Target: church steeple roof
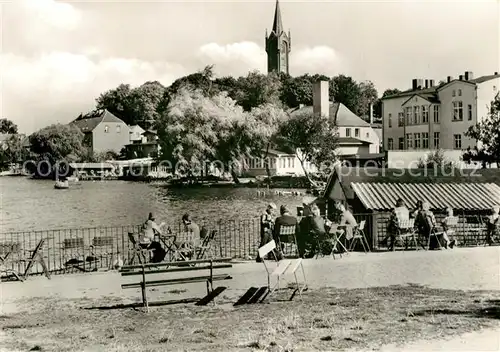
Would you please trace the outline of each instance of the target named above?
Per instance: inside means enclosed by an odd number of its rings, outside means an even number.
[[[283,26],[282,21],[280,8],[279,4],[279,0],[276,0],[276,5],[274,19],[272,31],[273,32],[277,35],[280,35],[283,30]]]

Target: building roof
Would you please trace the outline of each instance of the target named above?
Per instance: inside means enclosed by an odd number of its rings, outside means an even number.
[[[329,112],[329,116],[334,122],[337,127],[370,127],[370,124],[362,119],[352,112],[344,105],[341,103],[336,103],[330,102]],[[313,106],[305,106],[292,109],[290,112],[291,115],[302,114],[302,113],[313,114]]]
[[[108,163],[70,163],[69,165],[71,168],[80,170],[87,169],[111,169],[115,167],[112,164]]]
[[[123,121],[105,109],[95,110],[85,115],[81,115],[70,123],[75,125],[84,133],[91,132],[102,122],[120,122],[124,123]]]
[[[372,144],[371,142],[367,141],[352,137],[338,137],[337,139],[338,143],[340,146],[351,145],[368,145]]]
[[[293,156],[296,154],[292,153],[288,153],[286,152],[273,149],[269,149],[268,152],[269,155],[278,156]]]
[[[280,8],[279,3],[279,1],[277,0],[276,3],[274,19],[273,24],[272,32],[273,32],[278,36],[280,35],[283,30],[283,26],[282,21]]]
[[[404,183],[352,183],[352,188],[355,194],[367,210],[389,210],[394,208],[397,200],[401,198],[408,207],[412,207],[420,200],[429,202],[431,209],[445,209],[450,206],[454,209],[469,210],[483,210],[490,209],[494,206],[500,204],[500,187],[492,183],[418,183],[414,184]]]
[[[417,94],[423,97],[427,96],[428,98],[432,99],[436,99],[436,103],[439,102],[436,95],[438,89],[441,89],[450,84],[458,81],[459,82],[474,84],[480,84],[488,81],[494,79],[500,78],[500,74],[487,75],[481,76],[477,78],[468,80],[469,81],[456,79],[441,85],[437,85],[430,88],[426,88],[417,90],[409,89],[399,93],[381,98],[384,100],[401,97],[408,96],[412,96]]]
[[[468,169],[455,169],[454,172],[448,171],[444,174],[435,174],[433,169],[414,169],[410,171],[405,169],[396,169],[369,167],[336,167],[330,176],[323,195],[326,198],[332,198],[332,192],[334,192],[335,184],[340,182],[347,198],[354,199],[353,183],[409,183],[413,184],[420,183],[494,183],[500,186],[500,169],[484,169],[480,170]]]

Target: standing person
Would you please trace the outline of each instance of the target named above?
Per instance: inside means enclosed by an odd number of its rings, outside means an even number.
[[[163,261],[165,257],[166,253],[162,247],[159,241],[155,241],[155,236],[161,236],[161,232],[160,227],[156,224],[154,215],[150,212],[148,218],[142,228],[142,230],[139,236],[139,244],[142,248],[154,251],[153,252],[153,257],[151,258],[151,262],[156,263]]]
[[[498,236],[500,231],[500,218],[499,213],[500,207],[496,206],[492,208],[492,214],[488,219],[487,226],[486,243],[491,246],[494,242],[496,240],[498,240]]]
[[[270,242],[273,238],[272,234],[273,234],[274,221],[273,214],[276,209],[276,205],[273,203],[269,203],[267,207],[265,212],[260,217],[260,241],[259,248]],[[257,255],[256,261],[261,263],[261,259],[259,255]]]
[[[200,245],[200,229],[198,225],[192,221],[191,215],[187,213],[182,216],[182,221],[184,225],[184,229],[187,234],[187,238],[184,243],[187,250],[186,254],[190,259],[196,250]]]

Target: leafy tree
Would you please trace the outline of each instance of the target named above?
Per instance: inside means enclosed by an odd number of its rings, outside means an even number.
[[[246,129],[251,132],[248,135],[248,144],[250,147],[250,155],[264,158],[267,176],[270,177],[270,172],[268,158],[270,149],[279,143],[279,138],[280,126],[287,122],[288,116],[283,109],[278,106],[271,104],[267,104],[254,108],[251,112],[251,117],[247,121]]]
[[[226,77],[222,77],[214,79],[213,85],[213,89],[217,92],[227,92],[227,94],[231,99],[236,100],[239,94],[240,89],[238,80],[236,78],[229,76],[224,76]]]
[[[13,134],[2,144],[2,148],[0,150],[0,159],[2,164],[6,164],[17,163],[23,162],[27,157],[27,153],[23,145],[24,140],[24,136],[17,134]]]
[[[135,120],[131,98],[131,94],[132,90],[129,84],[120,84],[117,88],[109,90],[101,94],[96,100],[96,109],[105,109],[120,118],[126,123],[130,125],[135,124]]]
[[[266,75],[262,74],[257,71],[252,71],[245,77],[238,77],[238,83],[239,89],[236,98],[239,105],[242,106],[245,111],[250,111],[251,109],[267,103],[278,105],[282,105],[279,98],[280,96],[281,83],[277,74],[273,73]]]
[[[282,137],[282,143],[290,150],[295,151],[307,178],[311,185],[317,186],[313,180],[305,167],[305,161],[309,162],[315,165],[320,172],[327,172],[332,169],[333,165],[337,158],[335,152],[338,145],[337,135],[338,136],[337,130],[332,120],[315,114],[303,113],[299,113],[291,116],[280,128],[280,134]]]
[[[226,93],[221,93],[211,97],[205,96],[201,90],[182,88],[172,99],[167,112],[163,114],[157,124],[159,143],[161,150],[160,158],[171,162],[177,172],[181,166],[190,177],[196,175],[196,170],[200,170],[204,173],[207,162],[219,161],[225,166],[240,160],[242,155],[247,154],[249,149],[248,142],[250,135],[248,116],[236,102],[229,98]],[[235,171],[232,176],[237,180]]]
[[[297,107],[301,104],[308,105],[312,105],[313,101],[313,88],[314,78],[308,74],[307,74],[297,77],[286,76],[282,78],[282,86],[280,98],[284,105],[292,108]]]
[[[420,159],[418,163],[418,168],[437,169],[443,170],[446,169],[450,169],[455,165],[450,161],[445,158],[443,150],[439,149],[438,150],[428,153],[426,157]]]
[[[357,109],[356,111],[357,115],[369,121],[370,109],[370,105],[373,104],[375,105],[378,100],[378,93],[372,81],[365,81],[359,83],[358,87],[360,92]]]
[[[330,81],[330,97],[333,101],[341,103],[349,109],[354,112],[358,112],[358,107],[360,100],[361,92],[359,87],[356,81],[351,77],[343,75],[339,75],[334,77]]]
[[[2,118],[1,120],[0,118],[0,133],[9,134],[17,134],[18,132],[18,127],[15,123],[10,120],[6,118]]]
[[[168,91],[171,96],[176,94],[183,88],[193,90],[197,90],[201,91],[205,95],[216,94],[217,92],[212,90],[214,73],[213,71],[214,67],[213,65],[209,65],[202,70],[197,72],[180,78],[176,80],[168,87]]]
[[[397,88],[393,89],[386,89],[383,93],[382,98],[384,98],[388,96],[395,95],[400,93],[402,92],[398,89]]]
[[[84,134],[75,126],[71,125],[54,124],[44,128],[34,133],[29,137],[30,145],[30,150],[37,161],[46,160],[52,165],[63,161],[72,162],[77,161],[84,157],[88,152],[87,148],[83,145]]]
[[[134,121],[142,127],[148,129],[159,117],[158,113],[160,105],[163,101],[163,99],[168,99],[168,96],[165,95],[166,89],[162,84],[157,81],[147,82],[139,87],[135,88],[130,92],[129,99],[131,106],[131,112],[134,118]]]
[[[499,168],[500,166],[500,95],[498,92],[490,106],[488,116],[483,119],[478,123],[470,127],[468,131],[464,134],[480,143],[479,147],[470,148],[463,154],[463,160],[469,163],[472,161],[476,161],[481,162],[483,169],[495,162]]]

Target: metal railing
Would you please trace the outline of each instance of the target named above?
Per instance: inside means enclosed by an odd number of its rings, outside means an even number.
[[[46,240],[42,253],[49,270],[53,274],[79,271],[78,266],[90,271],[104,269],[111,269],[114,262],[120,258],[127,264],[133,255],[133,247],[128,238],[129,231],[137,235],[140,230],[140,225],[117,227],[102,227],[16,232],[0,234],[0,259],[10,252],[10,254],[1,264],[5,267],[22,272],[25,264],[19,260],[29,257],[28,250],[33,250],[42,238]],[[214,255],[242,259],[255,259],[260,241],[260,221],[258,217],[244,220],[232,220],[198,223],[201,229],[204,225],[208,231],[216,230],[217,234],[212,244]],[[455,231],[454,237],[461,246],[472,246],[484,244],[486,239],[486,227],[483,220],[477,216],[459,215],[459,223]],[[386,237],[389,214],[384,213],[354,214],[357,221],[365,220],[364,232],[372,249],[381,249],[379,243]],[[182,240],[183,234],[183,226],[181,222],[171,227],[173,233],[177,235],[177,240]],[[33,268],[32,273],[43,273],[40,265],[36,264]],[[438,225],[445,216],[441,214],[435,214]],[[66,265],[72,262],[80,265]]]

